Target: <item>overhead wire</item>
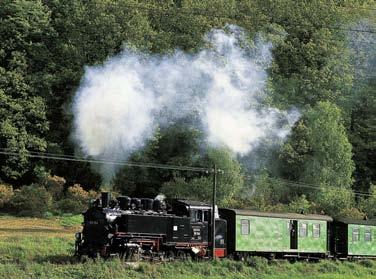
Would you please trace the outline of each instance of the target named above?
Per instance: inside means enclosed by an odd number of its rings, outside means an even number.
[[[28,154],[21,154],[17,152],[4,151],[6,148],[0,148],[0,154],[4,155],[15,156],[23,156],[33,158],[67,161],[80,162],[102,164],[106,164],[119,165],[133,167],[150,168],[172,170],[188,171],[199,172],[208,174],[213,172],[213,168],[207,168],[187,166],[180,166],[167,164],[145,163],[126,161],[122,161],[99,159],[88,159],[84,157],[79,157],[71,155],[64,155],[52,153],[39,152],[35,152],[29,151]],[[319,185],[306,183],[297,181],[293,181],[285,179],[273,177],[272,180],[279,181],[294,187],[305,188],[319,190],[323,189]],[[356,191],[350,189],[355,195],[362,196],[373,196],[369,193]],[[224,175],[229,173],[225,170],[217,169],[217,174],[221,174]],[[253,177],[245,175],[241,176],[246,180],[251,180]],[[225,182],[226,184],[234,178],[227,176]],[[338,191],[339,189],[333,186],[327,186]]]
[[[66,161],[91,163],[100,164],[120,165],[124,166],[135,167],[151,168],[173,170],[188,171],[210,173],[213,171],[212,168],[208,168],[187,166],[182,166],[166,164],[148,163],[135,162],[127,161],[120,161],[105,159],[89,159],[85,157],[82,157],[70,155],[63,155],[54,153],[40,152],[27,151],[27,153],[20,154],[19,152],[9,151],[5,150],[5,148],[0,148],[0,154],[4,155],[15,156],[21,157],[22,156],[33,158],[46,159]]]
[[[295,181],[290,180],[274,177],[270,179],[281,182],[293,187],[303,188],[307,188],[317,190],[322,190],[324,187],[321,186],[316,184],[304,183],[305,182]],[[327,187],[334,190],[338,192],[341,190],[339,189],[350,191],[356,195],[360,196],[364,196],[369,197],[373,195],[365,192],[355,191],[351,189],[344,188],[340,188],[333,186],[328,185]],[[246,180],[254,179],[253,178],[253,177],[246,175],[242,177]]]

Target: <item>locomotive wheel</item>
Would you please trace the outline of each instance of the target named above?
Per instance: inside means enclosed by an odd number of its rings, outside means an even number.
[[[166,260],[169,261],[173,261],[175,258],[175,254],[173,250],[168,250],[170,251],[166,251]]]
[[[191,261],[194,259],[193,255],[191,254],[193,253],[187,252],[186,255],[186,260]]]
[[[180,250],[178,250],[177,253],[176,257],[180,260],[186,260],[186,253],[184,251]]]
[[[124,262],[126,259],[126,253],[124,251],[120,251],[122,252],[119,252],[118,256],[121,262]]]
[[[138,249],[128,249],[124,251],[123,251],[119,254],[119,258],[124,262],[136,262],[140,261],[140,254]]]

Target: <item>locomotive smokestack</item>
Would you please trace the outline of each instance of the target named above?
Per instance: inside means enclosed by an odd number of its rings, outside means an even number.
[[[110,207],[109,206],[111,198],[111,193],[109,192],[102,192],[101,194],[101,198],[102,208]]]

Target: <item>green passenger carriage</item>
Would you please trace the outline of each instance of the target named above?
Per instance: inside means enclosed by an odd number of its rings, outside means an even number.
[[[334,223],[333,230],[334,236],[334,251],[337,257],[345,259],[345,258],[368,257],[376,257],[376,220],[358,220],[348,219],[342,218],[344,219],[336,219]]]
[[[326,257],[330,255],[330,244],[329,240],[330,228],[333,220],[330,216],[322,215],[310,215],[287,213],[270,213],[247,210],[229,209],[220,209],[220,216],[227,220],[228,238],[228,254],[231,254],[238,258],[242,258],[249,255],[265,255],[275,257],[309,257],[313,258],[320,257]]]

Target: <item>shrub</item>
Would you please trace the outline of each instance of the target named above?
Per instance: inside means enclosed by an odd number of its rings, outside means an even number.
[[[354,207],[350,207],[352,208],[346,208],[340,211],[339,216],[340,217],[355,219],[364,219],[365,215],[365,214],[358,209]]]
[[[333,187],[322,187],[318,193],[314,197],[314,201],[317,206],[317,210],[324,212],[329,215],[336,217],[341,216],[341,211],[348,210],[353,207],[355,199],[354,198],[354,194],[351,189],[347,188]]]
[[[52,202],[52,197],[50,193],[43,187],[36,185],[31,185],[29,186],[24,186],[19,189],[15,191],[14,196],[11,198],[10,203],[12,208],[16,214],[23,216],[41,217],[51,208]]]
[[[63,213],[73,213],[75,214],[83,212],[88,206],[90,200],[96,198],[98,195],[98,193],[94,191],[90,190],[91,191],[85,191],[79,184],[75,184],[67,189],[66,196],[65,198],[58,202],[57,203],[57,209]]]
[[[48,176],[46,179],[45,186],[46,184],[46,188],[51,195],[56,199],[61,197],[63,192],[66,181],[64,178],[57,176]]]
[[[76,214],[81,213],[87,208],[87,204],[85,204],[77,200],[67,198],[57,202],[57,206],[58,210],[62,213],[71,213]]]
[[[79,201],[84,203],[88,203],[90,200],[91,199],[96,198],[98,194],[94,191],[90,190],[91,191],[85,191],[79,184],[75,184],[67,189],[67,198],[71,198],[71,199]]]
[[[289,207],[289,211],[299,213],[306,214],[312,212],[312,210],[314,206],[311,202],[307,200],[306,196],[303,194],[292,201],[290,202]]]
[[[4,184],[0,184],[0,208],[2,208],[6,207],[13,196],[14,194],[13,187],[9,185]]]
[[[371,195],[369,197],[361,199],[359,203],[359,205],[363,212],[365,212],[368,218],[371,219],[376,217],[376,185],[371,185],[370,188],[370,193]]]

